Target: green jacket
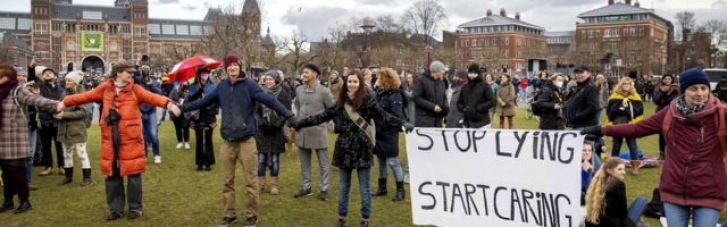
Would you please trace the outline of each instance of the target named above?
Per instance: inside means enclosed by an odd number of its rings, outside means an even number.
[[[57,141],[64,143],[85,143],[87,140],[87,134],[86,119],[89,113],[88,104],[83,105],[65,108],[64,111],[63,119],[59,121],[58,129],[57,134]],[[80,93],[82,92],[82,86],[77,86],[76,91],[66,90],[66,95],[70,95]]]

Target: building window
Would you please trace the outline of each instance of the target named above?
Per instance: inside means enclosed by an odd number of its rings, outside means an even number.
[[[52,31],[57,32],[64,31],[64,27],[63,23],[57,22],[53,23],[52,24]]]
[[[14,18],[0,17],[0,29],[8,29],[13,30],[17,27],[15,27],[16,23],[16,18]]]
[[[146,28],[142,26],[136,26],[138,27],[134,27],[134,35],[138,37],[143,37],[148,35],[147,31],[146,33]]]
[[[189,35],[189,29],[188,25],[176,25],[176,34],[179,35]]]
[[[103,19],[103,15],[101,11],[83,11],[82,14],[82,18],[84,19],[97,20],[101,20]]]
[[[202,31],[202,27],[200,26],[193,25],[189,27],[190,33],[190,35],[201,36],[203,34]]]
[[[175,26],[171,24],[164,24],[160,27],[162,27],[162,34],[167,35],[174,35],[175,33]]]
[[[619,29],[615,28],[610,28],[612,29],[605,29],[604,32],[604,37],[608,38],[613,37],[619,37]]]
[[[66,33],[75,33],[76,31],[76,24],[65,24],[64,29]]]
[[[119,26],[117,25],[109,25],[109,33],[112,34],[118,34],[119,32]]]
[[[120,33],[125,34],[131,33],[131,26],[129,25],[120,25]]]
[[[148,26],[149,30],[149,34],[155,34],[153,35],[160,34],[161,34],[160,27],[160,25],[158,24],[149,24]]]
[[[17,29],[20,30],[30,30],[31,28],[32,20],[30,19],[22,18],[18,18]]]
[[[34,10],[35,14],[41,15],[45,15],[48,14],[48,9],[46,8],[35,8]]]
[[[35,24],[35,28],[34,30],[35,34],[47,34],[48,32],[48,24],[44,23],[37,23]]]

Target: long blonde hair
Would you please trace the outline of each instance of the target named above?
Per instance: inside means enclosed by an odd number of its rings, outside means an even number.
[[[617,158],[613,158],[605,161],[595,175],[589,186],[586,196],[586,220],[591,223],[596,224],[600,223],[600,217],[605,208],[605,197],[606,191],[611,185],[620,180],[611,174],[611,172],[624,162]]]
[[[635,87],[635,81],[628,77],[623,77],[618,83],[616,87],[614,87],[613,92],[614,93],[624,94],[623,93],[623,89],[621,88],[623,84],[627,83],[631,83],[631,87],[629,93],[623,95],[628,96],[634,94],[638,94]]]

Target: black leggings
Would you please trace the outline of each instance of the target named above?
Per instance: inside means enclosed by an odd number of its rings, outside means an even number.
[[[39,129],[39,134],[41,143],[42,159],[42,165],[47,168],[53,167],[53,159],[51,151],[51,146],[54,145],[56,149],[57,165],[60,168],[64,166],[64,154],[62,145],[57,139],[57,127],[47,127],[45,126]]]
[[[185,142],[189,142],[190,132],[188,124],[185,121],[185,119],[180,117],[181,118],[175,118],[172,120],[175,128],[176,135],[177,141],[178,143]]]
[[[4,197],[6,201],[13,201],[13,196],[17,194],[21,202],[27,202],[29,198],[29,194],[28,183],[26,176],[25,177],[26,171],[25,163],[27,162],[26,158],[21,160],[14,160],[10,161],[4,160],[0,160],[0,169],[3,171],[1,176],[4,183]]]

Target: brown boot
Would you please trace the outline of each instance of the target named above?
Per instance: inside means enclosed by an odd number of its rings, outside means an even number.
[[[64,168],[60,168],[59,166],[57,173],[58,172],[59,175],[65,175],[66,174]]]
[[[631,172],[633,176],[639,175],[639,170],[641,166],[641,161],[634,160],[629,162],[631,166],[632,172]]]
[[[41,171],[38,175],[41,176],[47,176],[51,174],[52,174],[52,167],[46,167],[45,169]]]
[[[65,178],[58,182],[57,185],[65,185],[71,183],[73,180],[73,169],[72,167],[70,168],[65,168],[64,175],[65,173]]]
[[[277,177],[271,177],[270,193],[273,195],[278,195],[279,193],[279,178]]]
[[[265,183],[265,177],[258,177],[257,180],[258,180],[259,192],[264,192],[265,185],[266,181]]]

